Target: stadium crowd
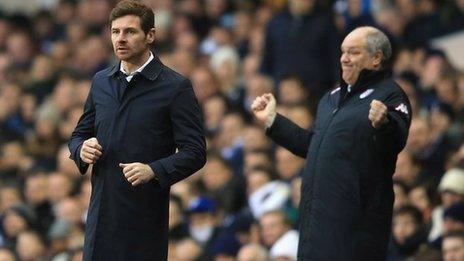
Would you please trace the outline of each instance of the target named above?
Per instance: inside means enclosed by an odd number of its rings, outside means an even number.
[[[250,106],[255,97],[271,92],[277,96],[279,112],[305,128],[311,128],[318,101],[323,94],[336,86],[339,76],[339,46],[345,34],[360,25],[371,25],[382,29],[393,42],[395,58],[391,66],[398,83],[408,95],[413,107],[413,119],[406,148],[399,156],[394,179],[395,200],[389,260],[464,260],[464,72],[452,65],[445,51],[431,47],[431,39],[464,30],[464,0],[144,0],[156,13],[156,42],[152,49],[162,62],[191,79],[203,112],[208,148],[208,162],[202,170],[171,188],[169,260],[296,260],[298,236],[298,209],[303,159],[272,143],[266,136],[264,127],[258,125],[251,116]],[[0,260],[81,260],[86,216],[91,190],[89,174],[82,176],[69,156],[67,143],[81,113],[95,73],[115,62],[109,37],[108,15],[116,0],[62,0],[10,1],[0,2]]]

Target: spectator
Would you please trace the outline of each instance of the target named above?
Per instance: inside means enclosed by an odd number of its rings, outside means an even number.
[[[37,233],[32,231],[24,231],[19,234],[17,240],[16,250],[18,254],[20,260],[45,260],[46,258],[45,245],[43,241]]]
[[[463,231],[464,233],[464,204],[463,202],[459,202],[452,205],[445,209],[444,214],[444,233],[445,235],[452,232],[459,231]]]
[[[174,260],[183,261],[194,261],[199,260],[202,254],[202,248],[200,244],[194,240],[190,238],[186,238],[177,243],[175,247],[174,248]]]
[[[61,173],[57,172],[53,173],[51,173],[48,177],[48,191],[49,199],[52,204],[56,204],[70,196],[73,189],[73,184],[71,179],[67,176]]]
[[[0,260],[5,261],[16,261],[15,256],[13,252],[7,248],[0,248]]]
[[[52,212],[52,206],[49,200],[49,177],[44,174],[39,174],[28,176],[25,182],[25,200],[28,206],[34,211],[37,216],[38,225],[37,229],[41,234],[45,234],[48,230],[54,220],[54,216]]]
[[[282,104],[283,106],[302,105],[307,103],[309,98],[310,94],[303,84],[302,80],[297,76],[287,76],[282,79],[279,84],[278,89],[278,98],[279,104]]]
[[[215,203],[211,200],[207,198],[200,197],[193,200],[190,204],[187,211],[188,211],[190,223],[189,224],[189,231],[192,238],[202,246],[205,251],[203,254],[203,258],[211,258],[213,254],[212,251],[212,247],[220,233],[219,217],[216,213],[216,207]]]
[[[412,258],[417,254],[421,247],[427,243],[427,237],[425,229],[423,225],[422,213],[415,207],[406,205],[396,210],[393,216],[393,241],[390,248],[387,260],[407,260],[408,258]]]
[[[266,27],[266,31],[264,47],[264,52],[261,67],[263,72],[272,76],[277,82],[281,81],[283,77],[291,73],[298,75],[309,89],[315,97],[321,97],[324,92],[332,87],[337,78],[338,68],[337,63],[339,40],[331,15],[318,9],[317,0],[304,1],[292,0],[288,2],[288,8],[273,17]]]
[[[178,241],[188,237],[189,235],[188,227],[184,220],[184,216],[181,198],[172,194],[170,198],[169,211],[169,237],[171,241]]]
[[[2,221],[3,233],[2,237],[4,242],[3,245],[10,248],[15,248],[17,241],[19,235],[23,232],[34,228],[35,218],[29,209],[22,205],[18,205],[11,208],[5,211]]]
[[[443,259],[445,261],[454,261],[463,260],[464,258],[464,233],[462,232],[456,232],[448,234],[444,237],[442,245]]]
[[[298,175],[299,175],[304,165],[304,159],[297,156],[292,153],[286,149],[282,147],[278,147],[275,154],[276,156],[276,169],[280,179],[288,182]]]
[[[226,215],[232,214],[239,211],[245,204],[244,182],[242,177],[233,173],[231,166],[219,154],[209,153],[208,157],[208,161],[204,168],[204,174],[201,176],[202,182],[206,190],[206,194],[216,202],[219,206],[218,210],[220,214]]]
[[[431,242],[435,240],[443,234],[443,214],[445,209],[456,203],[460,202],[464,202],[464,171],[460,169],[449,169],[444,175],[440,182],[438,189],[440,193],[441,201],[441,205],[435,207],[432,213],[432,227],[428,237]]]
[[[265,245],[270,248],[270,254],[271,258],[276,259],[283,257],[289,258],[291,260],[297,260],[298,232],[294,230],[291,230],[291,226],[290,222],[282,211],[272,211],[264,214],[260,219],[260,224],[261,230],[262,240]]]
[[[249,195],[248,203],[253,216],[257,219],[261,218],[266,212],[282,209],[290,197],[290,187],[285,183],[279,180],[272,180],[271,172],[270,173],[264,169],[257,169],[255,170],[251,170],[247,175],[248,191]]]
[[[237,256],[237,260],[240,261],[256,261],[267,260],[269,259],[267,249],[262,246],[258,244],[250,243],[251,244],[244,245],[240,250]]]

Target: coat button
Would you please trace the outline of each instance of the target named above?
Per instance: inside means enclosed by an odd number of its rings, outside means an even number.
[[[337,113],[338,109],[338,108],[334,109],[332,112],[333,114]]]

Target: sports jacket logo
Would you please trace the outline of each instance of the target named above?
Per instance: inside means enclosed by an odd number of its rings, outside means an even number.
[[[369,89],[360,94],[359,98],[362,99],[370,95],[374,90],[375,89]]]
[[[395,110],[396,110],[408,115],[409,113],[408,114],[408,109],[406,105],[403,103],[402,103],[396,107]]]

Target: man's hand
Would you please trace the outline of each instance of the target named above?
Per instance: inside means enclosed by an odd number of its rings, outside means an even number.
[[[269,93],[263,95],[256,98],[253,102],[251,106],[251,108],[255,116],[259,121],[259,122],[267,127],[271,126],[275,118],[276,114],[276,101],[273,95]]]
[[[137,186],[137,185],[146,183],[155,177],[155,175],[151,167],[145,164],[140,163],[136,162],[137,163],[120,163],[119,165],[122,169],[124,175],[128,182],[132,184],[132,186]]]
[[[387,106],[380,101],[376,100],[373,100],[370,105],[369,118],[369,119],[372,123],[372,126],[377,129],[378,128],[387,123],[388,123],[388,119],[387,114],[388,110]]]
[[[80,157],[85,163],[92,164],[96,163],[97,160],[101,157],[102,153],[102,148],[98,141],[95,137],[94,137],[84,141],[80,151]]]

